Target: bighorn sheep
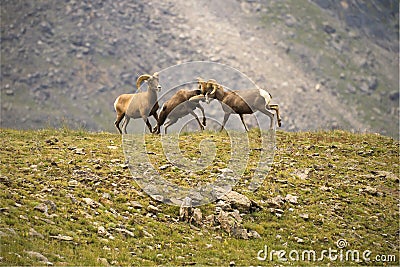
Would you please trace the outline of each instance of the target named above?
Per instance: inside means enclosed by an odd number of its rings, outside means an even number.
[[[161,87],[159,84],[159,79],[157,72],[152,75],[145,74],[140,76],[137,80],[136,85],[138,90],[142,81],[147,81],[148,86],[148,90],[145,92],[141,92],[134,94],[123,94],[117,97],[114,103],[114,107],[117,114],[115,125],[121,135],[122,132],[119,126],[120,122],[124,118],[123,124],[122,125],[124,133],[127,134],[126,128],[131,118],[135,119],[142,118],[145,122],[151,133],[152,131],[152,127],[148,120],[148,116],[152,116],[158,121],[157,111],[159,106],[157,100],[157,91],[161,91]]]
[[[270,128],[272,128],[274,115],[270,110],[275,110],[277,115],[278,125],[281,128],[281,119],[279,113],[279,106],[275,104],[270,104],[272,97],[268,92],[262,89],[237,90],[228,92],[224,90],[222,86],[218,84],[215,80],[211,79],[206,82],[200,79],[198,79],[199,88],[206,99],[208,104],[210,98],[219,100],[225,113],[221,129],[222,132],[229,117],[232,113],[237,113],[239,116],[246,130],[249,131],[243,119],[243,114],[252,114],[257,110],[270,117]],[[199,96],[195,96],[190,100],[194,100],[200,98]]]
[[[161,109],[157,126],[153,131],[160,134],[160,128],[168,117],[169,121],[165,125],[164,133],[167,133],[167,128],[173,124],[177,122],[178,119],[190,114],[195,117],[199,125],[201,130],[204,130],[204,126],[206,125],[206,120],[203,107],[199,103],[200,100],[204,99],[204,97],[201,90],[195,90],[181,89],[174,94],[169,100],[164,103]],[[201,110],[203,117],[203,123],[201,123],[198,117],[194,111],[197,107]],[[190,97],[191,98],[195,96],[201,96],[200,98],[189,101]]]

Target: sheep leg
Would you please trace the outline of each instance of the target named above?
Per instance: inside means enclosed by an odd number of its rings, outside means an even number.
[[[127,134],[127,129],[126,129],[128,124],[130,120],[130,118],[126,116],[125,117],[125,118],[122,125],[124,133]]]
[[[239,114],[241,120],[243,124],[246,131],[247,133],[249,131],[247,127],[247,126],[244,121],[243,114]]]
[[[178,120],[178,118],[172,118],[174,119],[169,118],[168,122],[163,126],[165,127],[164,130],[165,134],[167,134],[167,128],[172,125],[176,123]]]
[[[153,133],[157,133],[158,135],[159,131],[158,123],[159,119],[158,116],[156,112],[155,113],[154,111],[153,116],[155,119],[156,120],[156,124],[151,132]]]
[[[164,126],[164,133],[167,134],[167,128],[172,124],[170,122],[172,121],[168,121]]]
[[[151,134],[152,132],[152,127],[147,117],[145,118],[143,118],[150,132]]]
[[[270,109],[275,110],[277,115],[278,126],[281,127],[281,120],[279,112],[279,106],[276,104],[271,104],[269,105]]]
[[[204,109],[200,104],[198,107],[201,111],[202,112],[203,120],[202,125],[205,126],[206,126],[206,119]]]
[[[123,114],[118,114],[115,123],[114,121],[115,126],[119,132],[121,135],[122,133],[122,132],[119,126],[120,123],[123,118],[124,118],[125,114],[126,113],[121,113]]]
[[[270,129],[274,128],[273,127],[274,113],[273,113],[270,111],[266,109],[260,109],[259,111],[266,115],[270,118]]]
[[[220,132],[223,130],[226,123],[229,118],[229,116],[232,114],[228,113],[225,113],[224,116],[223,122],[221,127]]]
[[[200,121],[197,115],[192,111],[188,112],[193,116],[194,116],[197,121],[199,125],[201,130],[204,130],[204,126],[203,125]]]

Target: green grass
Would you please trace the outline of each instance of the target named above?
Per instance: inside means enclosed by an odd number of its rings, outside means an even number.
[[[276,255],[273,262],[257,260],[257,253],[266,246],[271,250],[314,250],[319,253],[330,248],[337,249],[336,240],[343,239],[347,240],[349,250],[372,250],[371,259],[379,254],[396,255],[396,261],[388,264],[399,265],[399,208],[399,143],[390,138],[373,134],[356,134],[340,131],[288,133],[277,132],[277,148],[273,165],[262,186],[255,192],[247,192],[241,182],[235,190],[243,193],[263,207],[261,211],[243,215],[243,224],[246,228],[255,230],[261,235],[261,239],[242,240],[234,238],[217,227],[205,226],[198,229],[178,220],[179,208],[156,202],[146,195],[134,181],[125,165],[120,136],[115,134],[74,131],[65,128],[60,130],[21,131],[1,129],[0,162],[0,265],[44,265],[39,260],[28,255],[28,251],[39,252],[55,265],[102,265],[101,258],[114,265],[228,265],[232,260],[237,265],[318,265],[330,263],[336,265],[353,265],[360,264],[350,261],[320,261],[277,262]],[[191,177],[189,182],[207,179],[210,173],[226,166],[230,151],[225,133],[204,132],[194,134],[190,133],[180,136],[180,145],[186,157],[199,157],[198,143],[206,137],[218,142],[216,159],[213,165]],[[283,203],[283,215],[278,218],[268,204],[270,199],[279,195],[284,197],[288,194],[297,195],[299,204]],[[176,183],[184,183],[184,172],[175,168],[168,168],[162,172]],[[158,136],[146,135],[147,146],[157,154],[161,154]],[[35,205],[51,200],[56,206],[55,210],[49,210],[48,215],[34,209]],[[215,210],[215,203],[200,207],[204,215],[213,214]],[[167,163],[166,159],[152,154],[151,159],[157,167]],[[257,146],[258,131],[252,130],[250,134],[250,147]],[[149,216],[146,207],[150,204],[157,206],[160,211],[154,216]],[[98,235],[98,227],[102,225],[111,236]],[[134,232],[134,237],[118,232],[118,227]],[[100,204],[88,206],[82,198],[90,198]],[[59,235],[72,237],[71,241],[58,240],[53,237]],[[254,162],[250,163],[244,175],[251,175]],[[43,238],[30,235],[31,229],[43,235]],[[134,202],[139,202],[144,208],[135,208]],[[253,151],[252,161],[259,156]],[[381,265],[383,262],[374,262],[369,265]],[[308,219],[302,218],[303,214],[308,214]]]

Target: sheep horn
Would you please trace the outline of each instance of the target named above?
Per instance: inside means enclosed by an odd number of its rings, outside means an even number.
[[[141,83],[146,80],[150,78],[151,78],[151,76],[147,74],[144,74],[142,75],[138,78],[136,83],[137,89],[138,90],[139,90]]]
[[[213,88],[213,89],[210,94],[211,95],[215,94],[216,90],[218,89],[218,85],[216,84],[212,84]]]
[[[198,95],[194,96],[190,98],[189,97],[189,101],[198,101],[204,99],[204,95]]]

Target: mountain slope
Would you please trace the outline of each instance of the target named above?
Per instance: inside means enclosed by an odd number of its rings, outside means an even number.
[[[114,131],[112,103],[118,94],[134,91],[134,83],[138,74],[157,71],[179,63],[197,60],[213,61],[229,65],[243,72],[259,85],[272,93],[275,102],[281,104],[285,130],[336,128],[374,131],[397,137],[399,111],[398,60],[398,4],[394,1],[373,1],[371,5],[364,5],[359,1],[342,1],[340,6],[331,1],[272,1],[182,1],[168,2],[155,0],[151,1],[90,1],[68,1],[57,3],[50,1],[1,1],[1,80],[1,127],[24,128],[40,128],[44,126],[66,124],[76,127],[84,126],[90,129]]]

